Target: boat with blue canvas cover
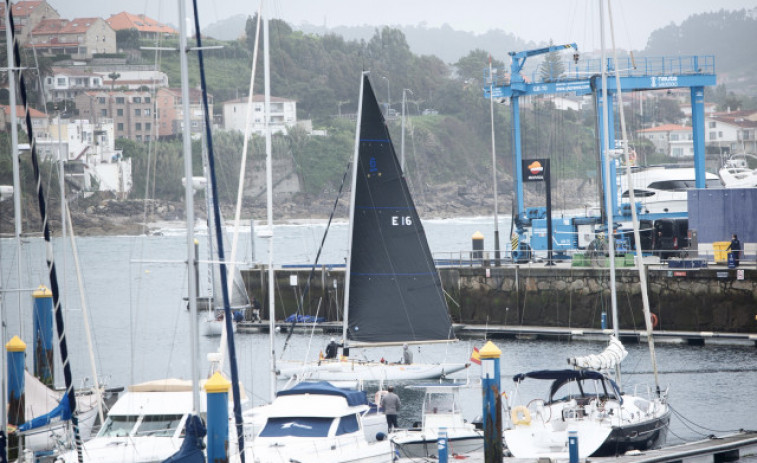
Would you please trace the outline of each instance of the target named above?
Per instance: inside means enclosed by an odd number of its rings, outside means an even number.
[[[255,463],[287,462],[350,463],[355,462],[366,463],[391,461],[391,445],[386,436],[386,422],[383,415],[373,414],[365,392],[338,387],[326,382],[302,383],[278,392],[274,402],[258,411],[258,417],[262,422],[261,428],[245,451]]]

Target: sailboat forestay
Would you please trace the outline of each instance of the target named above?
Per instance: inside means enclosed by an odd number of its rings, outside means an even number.
[[[350,215],[349,254],[345,278],[345,290],[343,340],[343,357],[281,370],[283,376],[322,380],[410,380],[439,378],[466,368],[466,363],[441,363],[437,364],[373,362],[349,359],[349,347],[391,346],[455,341],[454,334],[440,278],[435,266],[422,225],[394,149],[385,120],[371,85],[368,73],[364,72],[362,76],[357,120]]]

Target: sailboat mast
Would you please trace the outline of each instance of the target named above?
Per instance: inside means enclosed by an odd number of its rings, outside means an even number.
[[[654,338],[652,332],[651,312],[648,293],[647,275],[643,260],[639,227],[639,223],[637,215],[634,188],[630,187],[629,192],[629,199],[631,207],[632,223],[634,241],[637,245],[635,250],[636,256],[636,265],[639,272],[639,279],[648,344],[652,363],[656,392],[659,397],[660,391],[658,369],[656,359]],[[627,132],[624,113],[621,109],[619,113],[623,145],[622,145],[626,168],[626,174],[628,181],[628,185],[632,185],[631,180],[632,176]],[[608,0],[608,15],[613,54],[613,63],[618,62],[614,33],[614,27],[611,4]],[[615,76],[619,108],[623,108],[622,94],[619,74],[616,69]]]
[[[198,371],[197,360],[199,354],[198,341],[197,298],[197,286],[192,269],[195,268],[197,258],[194,245],[194,222],[193,179],[192,165],[190,105],[187,57],[187,47],[186,14],[184,0],[178,0],[180,32],[180,44],[179,42],[181,88],[183,111],[183,128],[182,133],[185,174],[185,200],[187,236],[188,276],[188,299],[190,311],[191,377],[194,384],[193,391],[193,412],[199,416],[200,408],[200,400],[198,382],[199,375]]]
[[[604,0],[599,0],[600,24],[602,100],[601,99],[603,141],[602,150],[603,156],[605,209],[607,217],[607,230],[610,276],[611,306],[614,336],[619,339],[619,326],[615,277],[616,279],[614,232],[614,222],[612,206],[612,200],[610,184],[611,180],[609,137],[609,110],[607,84],[606,55],[604,24]],[[620,365],[615,365],[616,381],[619,386],[621,382],[620,371]]]
[[[349,251],[345,271],[344,309],[342,341],[343,339],[343,352],[349,352],[348,339],[349,317],[349,302],[350,280],[352,256],[352,248],[356,194],[357,186],[357,180],[359,165],[359,152],[364,91],[364,84],[368,71],[362,71],[361,76],[356,123],[356,131],[354,147],[353,172],[351,187],[351,192],[348,239],[348,247]]]
[[[264,124],[266,159],[267,211],[267,222],[270,233],[268,244],[268,274],[269,328],[270,332],[269,343],[271,359],[270,390],[270,400],[274,400],[276,396],[276,365],[274,340],[275,318],[274,279],[273,258],[273,214],[272,210],[273,198],[272,157],[272,147],[270,125],[270,92],[269,15],[268,11],[270,6],[266,4],[263,23],[264,61]]]

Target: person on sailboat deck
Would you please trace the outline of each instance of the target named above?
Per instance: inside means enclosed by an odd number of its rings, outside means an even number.
[[[732,234],[732,240],[726,250],[730,250],[734,264],[735,268],[739,266],[739,262],[741,249],[741,244],[736,234]]]
[[[339,346],[334,337],[332,337],[329,343],[326,348],[325,359],[334,359],[337,357],[338,351],[338,346]]]
[[[260,313],[262,309],[262,307],[260,303],[253,294],[251,303],[253,310],[253,321],[260,322],[261,318]]]
[[[402,363],[405,364],[411,364],[413,360],[412,352],[409,350],[409,346],[406,342],[404,345],[403,343],[403,359]]]
[[[389,432],[398,427],[397,416],[401,406],[401,400],[394,392],[393,386],[389,386],[387,389],[387,393],[382,395],[380,402],[380,407],[384,410]]]

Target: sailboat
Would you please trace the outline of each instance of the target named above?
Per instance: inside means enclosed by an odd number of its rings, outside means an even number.
[[[658,381],[648,297],[641,250],[637,249],[636,264],[638,268],[647,333],[656,386],[645,389],[636,388],[632,394],[623,391],[620,384],[620,364],[628,353],[619,340],[619,325],[616,292],[614,259],[610,258],[610,286],[614,333],[606,349],[600,354],[572,358],[567,361],[574,369],[532,371],[513,376],[517,389],[508,399],[510,425],[504,432],[504,439],[510,453],[517,458],[570,459],[569,436],[572,431],[578,441],[578,458],[619,455],[631,450],[648,450],[664,445],[672,412],[667,402],[667,391],[661,391]],[[609,146],[607,76],[603,65],[602,74],[602,88],[604,179],[610,179],[610,151]],[[547,398],[519,397],[517,388],[527,379],[549,381]],[[605,188],[605,202],[608,230],[614,230],[612,203],[609,188]],[[600,0],[602,55],[602,63],[606,63],[604,41],[604,0]],[[635,239],[639,242],[639,224],[635,209],[632,207],[632,220]],[[615,75],[619,104],[622,108],[620,78],[616,71]],[[621,109],[620,114],[623,139],[627,141],[624,116]],[[608,235],[610,249],[615,249],[612,231]],[[625,142],[623,153],[628,160],[628,146]],[[626,164],[626,175],[631,176],[630,163]],[[614,380],[608,372],[615,369]],[[635,202],[632,188],[630,202]]]
[[[346,268],[342,358],[303,364],[281,370],[282,376],[316,380],[406,380],[435,379],[465,369],[467,363],[392,363],[349,359],[349,347],[364,347],[408,345],[454,341],[454,335],[439,275],[435,267],[422,225],[394,149],[385,120],[371,85],[368,73],[362,75],[356,133],[350,216],[350,251]]]

